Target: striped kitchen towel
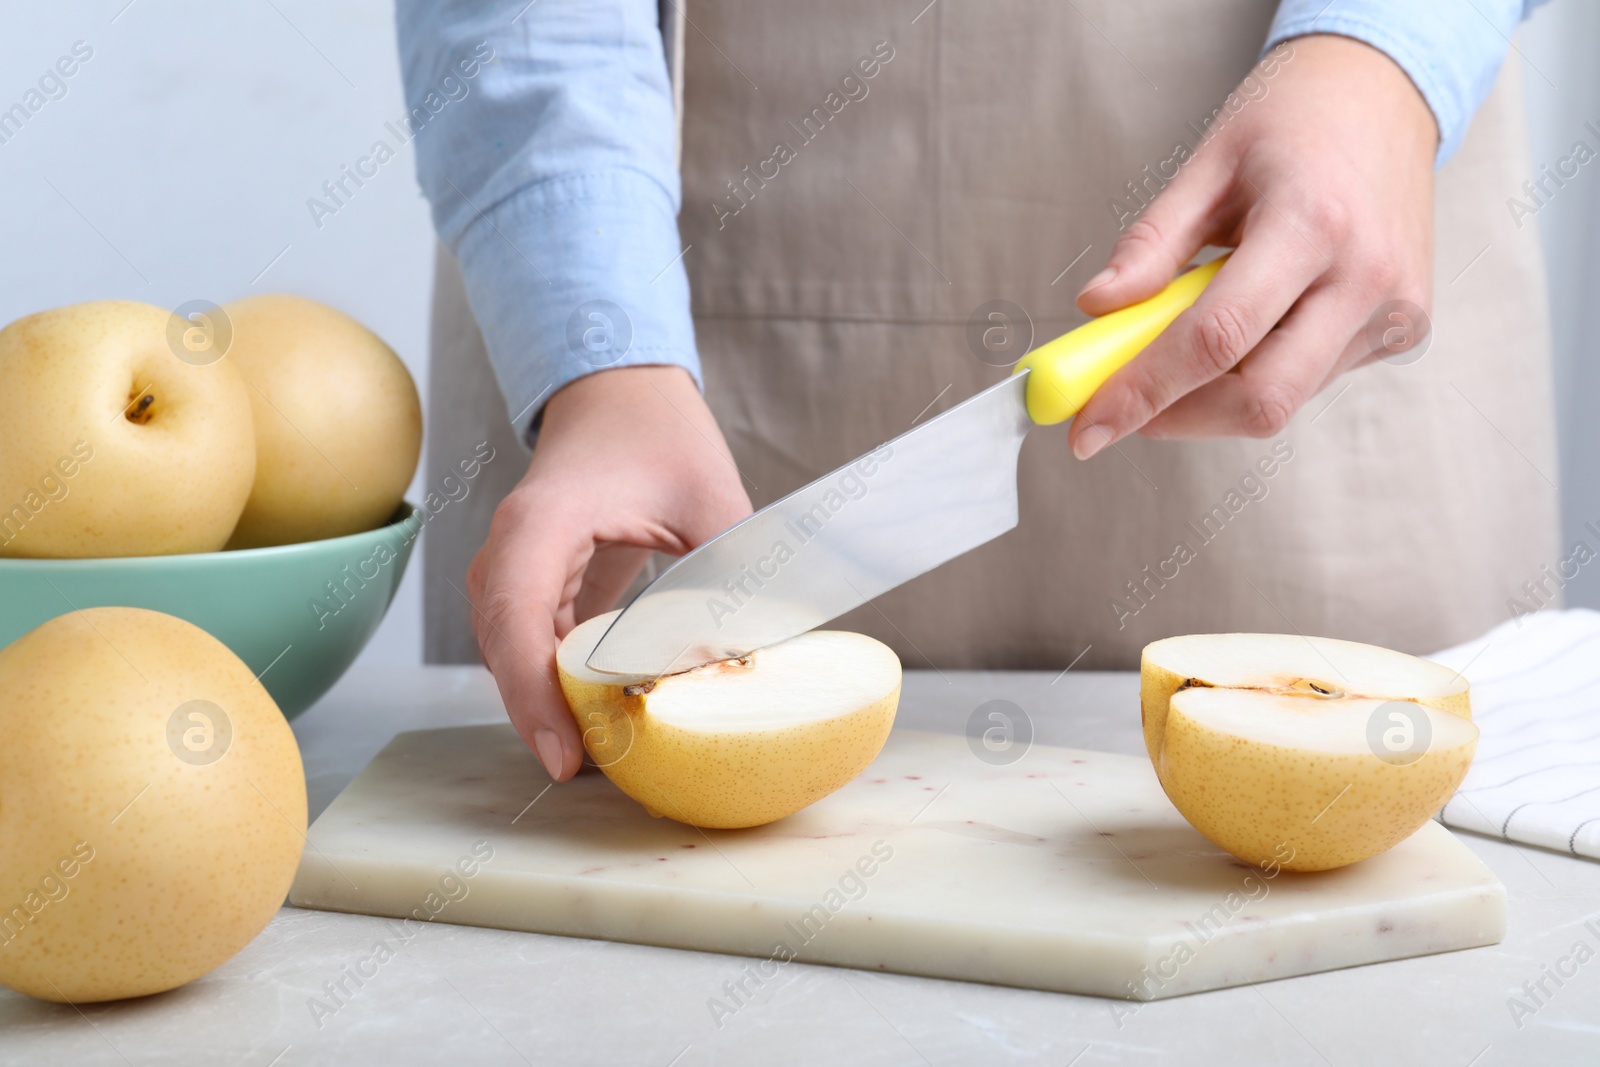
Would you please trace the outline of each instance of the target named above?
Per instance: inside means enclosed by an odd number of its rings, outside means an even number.
[[[1600,612],[1574,609],[1540,611],[1502,624],[1480,638],[1428,657],[1462,673],[1470,682],[1472,714],[1481,731],[1476,757],[1463,783],[1439,816],[1449,826],[1600,860]]]

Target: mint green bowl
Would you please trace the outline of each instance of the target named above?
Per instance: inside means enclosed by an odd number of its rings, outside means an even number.
[[[160,611],[191,621],[220,639],[257,674],[286,717],[292,719],[322,696],[347,669],[377,629],[398,588],[421,524],[416,509],[404,503],[387,526],[360,534],[276,547],[184,555],[88,559],[0,559],[0,648],[65,611],[100,606],[132,606]]]

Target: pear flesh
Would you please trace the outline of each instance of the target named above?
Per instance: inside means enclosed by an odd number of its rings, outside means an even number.
[[[1475,751],[1479,729],[1470,721],[1469,684],[1456,672],[1435,663],[1382,648],[1345,641],[1278,634],[1214,634],[1170,638],[1145,647],[1141,669],[1141,704],[1146,744],[1160,783],[1176,807],[1206,838],[1249,863],[1300,871],[1331,870],[1379,854],[1411,835],[1443,806],[1465,775]]]
[[[557,673],[590,757],[617,786],[655,815],[706,828],[739,828],[764,824],[794,813],[849,783],[879,754],[893,723],[901,685],[901,666],[893,651],[870,637],[849,632],[812,631],[733,660],[720,661],[659,678],[622,676],[590,670],[585,662],[617,612],[579,624],[557,649]]]

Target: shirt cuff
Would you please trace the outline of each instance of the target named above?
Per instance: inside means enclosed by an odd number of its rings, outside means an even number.
[[[1459,147],[1474,114],[1491,89],[1524,9],[1520,0],[1476,0],[1477,14],[1456,5],[1413,3],[1401,4],[1384,0],[1283,0],[1273,21],[1264,51],[1290,38],[1314,34],[1335,34],[1359,40],[1387,54],[1411,79],[1436,118],[1440,139],[1435,165],[1443,165]]]
[[[620,169],[560,176],[526,188],[485,211],[477,211],[456,245],[468,299],[480,327],[515,430],[531,445],[545,401],[561,387],[590,373],[620,367],[663,364],[682,366],[701,384],[686,274],[671,194],[655,180],[639,171]]]

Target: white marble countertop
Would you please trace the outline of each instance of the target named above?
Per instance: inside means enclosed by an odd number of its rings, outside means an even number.
[[[1600,1063],[1600,864],[1470,835],[1462,837],[1508,886],[1509,934],[1500,946],[1370,966],[1142,1004],[792,963],[719,1030],[706,1004],[746,961],[722,955],[436,924],[413,936],[320,1027],[310,1000],[390,931],[381,919],[285,908],[239,956],[191,986],[144,1000],[77,1007],[41,1003],[0,989],[0,1064],[403,1064],[449,1060],[479,1064],[630,1064],[683,1067],[705,1064],[1097,1064],[1467,1065]],[[492,680],[478,667],[355,671],[295,724],[305,759],[313,818],[397,731],[502,720]],[[1038,742],[1140,755],[1136,675],[1035,673],[907,672],[900,724],[960,734],[978,704],[1008,699],[1027,711]]]

